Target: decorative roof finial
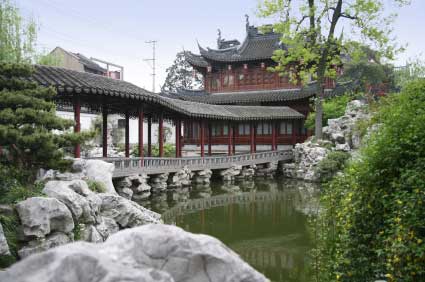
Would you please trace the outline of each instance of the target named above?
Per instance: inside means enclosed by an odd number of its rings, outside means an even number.
[[[245,15],[246,21],[246,27],[248,31],[249,25],[249,17],[246,13]]]
[[[217,41],[217,45],[218,49],[220,49],[222,40],[221,34],[221,30],[219,29],[217,29],[218,35]]]

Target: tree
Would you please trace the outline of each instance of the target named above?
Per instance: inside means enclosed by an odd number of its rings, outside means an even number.
[[[8,63],[0,63],[0,160],[2,164],[26,173],[25,183],[32,183],[39,168],[51,169],[61,169],[70,163],[64,159],[64,148],[69,147],[86,139],[88,135],[71,133],[66,131],[74,124],[72,121],[61,118],[56,115],[56,106],[54,102],[56,91],[52,88],[40,87],[36,83],[20,78],[30,76],[33,69],[28,65]]]
[[[177,53],[175,61],[174,60],[173,65],[166,69],[167,76],[163,85],[160,90],[163,92],[175,92],[182,89],[199,89],[203,87],[203,82],[202,75],[198,72],[186,61],[184,52]]]
[[[0,62],[28,63],[32,62],[36,54],[35,46],[36,38],[36,23],[31,19],[25,21],[21,16],[17,7],[12,4],[9,0],[0,0]]]
[[[278,62],[277,66],[270,70],[282,73],[287,73],[292,80],[298,80],[305,82],[311,77],[317,81],[318,93],[316,100],[316,119],[315,134],[318,139],[322,139],[322,102],[324,95],[324,83],[326,78],[336,78],[336,67],[341,65],[341,54],[348,50],[355,50],[357,54],[362,54],[362,48],[356,47],[365,45],[376,51],[383,57],[391,59],[399,48],[391,37],[391,25],[394,19],[394,15],[385,16],[385,6],[383,0],[300,0],[296,1],[290,0],[263,0],[259,5],[259,15],[263,17],[279,16],[279,21],[273,25],[274,30],[282,34],[281,43],[288,48],[276,50],[272,59]],[[344,32],[346,28],[350,29],[351,40],[344,39]],[[409,0],[392,0],[397,4],[402,5],[407,4]],[[359,40],[362,44],[351,44]],[[354,61],[357,56],[353,56]]]

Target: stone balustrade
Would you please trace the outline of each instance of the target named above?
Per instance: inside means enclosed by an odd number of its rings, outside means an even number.
[[[293,155],[292,150],[279,150],[277,151],[272,151],[260,152],[252,154],[240,154],[232,156],[218,156],[196,157],[168,158],[149,157],[141,158],[98,158],[104,161],[114,164],[115,168],[113,175],[114,178],[144,173],[147,174],[151,174],[170,173],[175,172],[186,166],[192,171],[198,171],[206,169],[225,169],[230,167],[235,164],[244,166],[249,165],[266,163],[271,162],[288,161],[293,159]]]

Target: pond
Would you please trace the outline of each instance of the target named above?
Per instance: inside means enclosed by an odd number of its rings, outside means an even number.
[[[207,234],[218,238],[237,253],[252,266],[273,281],[287,281],[302,282],[308,280],[309,267],[308,252],[311,247],[308,230],[308,216],[317,213],[318,187],[310,183],[278,178],[273,180],[259,180],[229,184],[227,183],[214,182],[209,186],[197,186],[169,191],[165,194],[155,196],[148,202],[141,204],[161,213],[165,223],[174,224],[190,232]]]

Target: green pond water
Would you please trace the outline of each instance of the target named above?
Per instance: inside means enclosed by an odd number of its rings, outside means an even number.
[[[165,223],[174,224],[193,233],[204,233],[218,238],[237,253],[253,267],[264,274],[273,281],[289,281],[300,282],[309,281],[308,276],[310,272],[308,253],[312,246],[309,238],[307,217],[317,213],[318,188],[312,184],[303,182],[277,178],[273,180],[259,180],[227,184],[220,182],[213,182],[208,186],[197,186],[169,191],[161,195],[154,195],[150,201],[143,203],[143,205],[161,213]]]

